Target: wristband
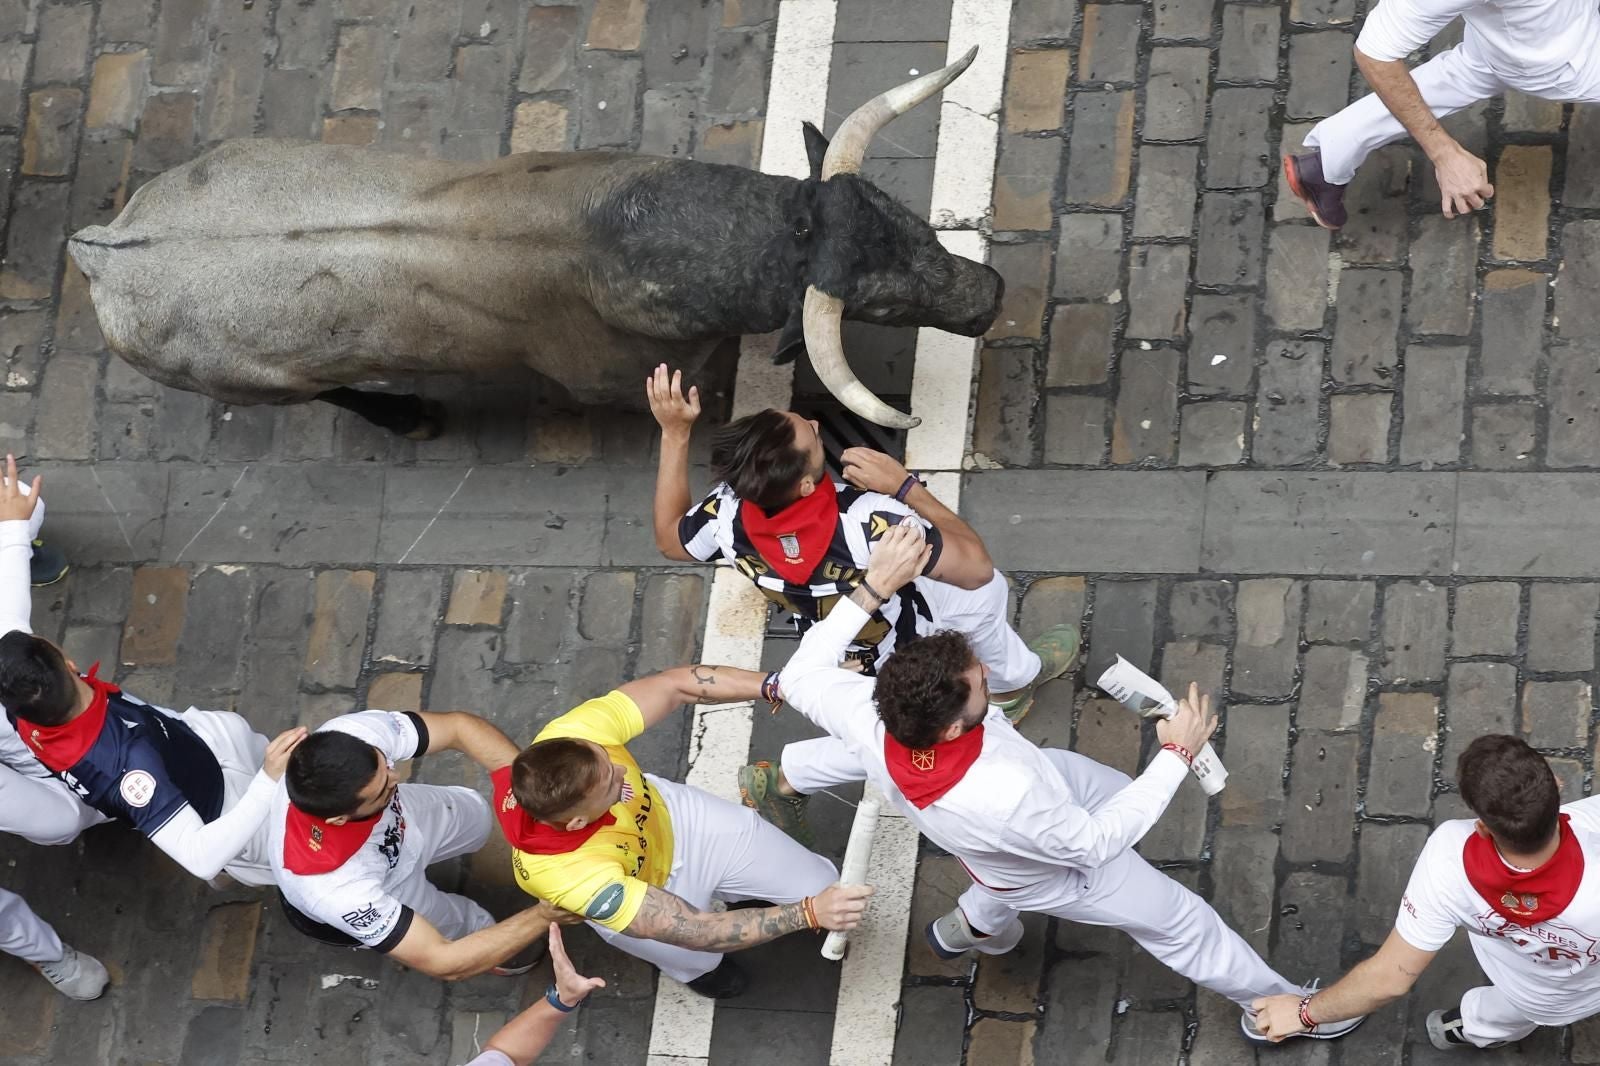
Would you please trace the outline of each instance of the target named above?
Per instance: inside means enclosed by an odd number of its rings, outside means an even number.
[[[1311,1017],[1309,1013],[1309,1004],[1312,998],[1312,994],[1307,994],[1300,1001],[1298,1009],[1298,1020],[1307,1032],[1314,1032],[1318,1025]]]
[[[888,602],[888,598],[878,592],[869,584],[864,575],[860,582],[861,587],[877,600],[880,606]]]
[[[1168,750],[1172,751],[1180,757],[1188,765],[1192,766],[1195,757],[1184,747],[1178,744],[1171,742],[1162,744],[1162,750]]]
[[[898,502],[904,502],[908,494],[915,485],[924,484],[915,474],[908,474],[908,476],[895,493],[893,498]]]
[[[815,913],[814,904],[814,897],[805,897],[802,901],[802,912],[807,922],[808,928],[813,931],[819,931],[821,927]]]
[[[569,1013],[577,1009],[581,1002],[570,1005],[565,1004],[560,1000],[557,986],[553,983],[548,987],[545,997],[546,1002],[562,1013]]]
[[[761,684],[760,691],[761,698],[769,703],[774,713],[778,710],[783,701],[779,688],[779,671],[772,671],[766,675]]]

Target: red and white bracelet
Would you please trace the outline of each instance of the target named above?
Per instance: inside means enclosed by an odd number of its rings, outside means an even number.
[[[1172,751],[1180,757],[1188,765],[1192,765],[1195,757],[1184,747],[1176,743],[1170,742],[1162,744],[1162,750],[1168,750]]]
[[[1300,1001],[1298,1009],[1298,1020],[1306,1032],[1314,1032],[1318,1025],[1311,1017],[1309,1013],[1309,1004],[1312,998],[1312,994],[1306,994]]]

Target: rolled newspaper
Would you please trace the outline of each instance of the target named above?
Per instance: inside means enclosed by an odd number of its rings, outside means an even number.
[[[1177,710],[1177,701],[1165,687],[1119,655],[1115,663],[1103,673],[1095,684],[1123,705],[1143,717],[1170,718]],[[1215,795],[1225,788],[1228,773],[1209,742],[1194,757],[1191,770],[1207,795]]]
[[[868,785],[856,811],[843,860],[840,884],[861,884],[865,882],[871,857],[872,843],[879,815],[882,799],[876,788]],[[835,961],[841,960],[844,956],[848,941],[848,934],[839,930],[828,933],[821,950],[822,957]]]

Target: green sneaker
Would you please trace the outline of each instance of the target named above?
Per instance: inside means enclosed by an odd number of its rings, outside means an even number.
[[[785,796],[778,789],[779,769],[765,760],[741,768],[738,772],[738,787],[743,804],[757,811],[762,817],[808,849],[813,847],[813,836],[806,819],[806,811],[809,800],[807,796]]]
[[[1078,626],[1064,624],[1049,628],[1028,645],[1041,658],[1041,667],[1036,677],[1015,696],[1008,700],[995,702],[1013,725],[1020,723],[1031,710],[1038,687],[1065,674],[1073,666],[1079,651],[1080,639]]]

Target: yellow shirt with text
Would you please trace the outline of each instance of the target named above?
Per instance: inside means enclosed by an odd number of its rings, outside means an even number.
[[[549,723],[535,738],[535,743],[560,737],[588,740],[604,747],[613,762],[625,768],[624,799],[609,809],[616,822],[600,829],[573,850],[559,854],[534,854],[513,848],[512,863],[517,882],[526,892],[618,932],[625,930],[640,910],[649,884],[664,889],[672,866],[673,836],[665,799],[654,790],[624,745],[645,730],[639,707],[627,695],[615,690],[602,697],[590,700]]]

